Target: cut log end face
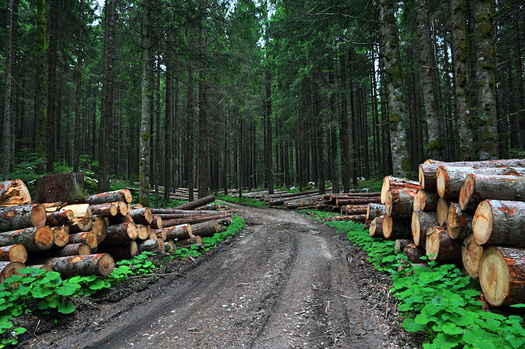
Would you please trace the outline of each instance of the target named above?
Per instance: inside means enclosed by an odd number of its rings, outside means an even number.
[[[439,232],[438,228],[433,226],[428,229],[426,236],[426,244],[425,248],[426,250],[426,254],[429,255],[429,259],[432,260],[436,260],[439,254],[441,242],[440,232]]]
[[[414,211],[412,215],[411,226],[411,228],[413,240],[416,246],[420,246],[420,236],[421,238],[420,229],[420,225],[419,216],[417,211]]]
[[[466,209],[470,201],[475,190],[475,176],[471,174],[468,174],[460,191],[459,199],[459,203],[462,210]]]
[[[474,238],[477,244],[482,245],[486,243],[490,238],[491,232],[492,234],[493,222],[492,206],[489,200],[485,200],[479,204],[477,209],[476,209],[472,223]]]
[[[494,306],[501,306],[509,295],[510,283],[510,278],[509,269],[505,258],[497,248],[491,247],[486,250],[481,257],[479,278],[481,287],[485,297],[488,303]]]
[[[418,169],[418,179],[423,189],[425,189],[425,177],[423,167],[422,169],[421,164]]]
[[[44,250],[50,249],[53,246],[54,242],[54,236],[53,232],[51,228],[47,226],[41,226],[36,229],[34,236],[34,239],[35,243],[39,249]]]
[[[449,178],[447,172],[441,167],[440,167],[437,172],[436,177],[436,183],[437,191],[439,196],[442,197],[445,195],[448,182]]]
[[[477,279],[479,275],[479,267],[484,248],[476,243],[471,234],[463,241],[462,250],[462,261],[466,271],[471,277]]]

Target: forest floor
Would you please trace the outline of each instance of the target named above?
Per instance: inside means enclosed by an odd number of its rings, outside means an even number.
[[[77,301],[77,309],[73,314],[56,318],[33,315],[24,325],[28,330],[18,347],[25,348],[245,348],[420,348],[422,338],[416,334],[407,333],[401,328],[394,299],[389,296],[390,279],[376,270],[366,261],[367,255],[331,228],[293,211],[232,205],[236,214],[244,218],[246,222],[245,230],[194,260],[166,264],[153,275],[132,279],[96,297]]]

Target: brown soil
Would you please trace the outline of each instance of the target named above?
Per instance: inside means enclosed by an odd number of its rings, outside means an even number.
[[[375,270],[366,260],[366,254],[348,242],[345,236],[335,234],[332,229],[292,211],[235,206],[236,213],[246,220],[246,230],[195,260],[166,265],[153,276],[135,278],[97,297],[77,300],[77,310],[71,315],[56,318],[34,314],[22,323],[28,330],[18,347],[29,348],[272,348],[416,348],[420,346],[420,338],[401,329],[394,299],[389,294],[391,282],[385,275]]]

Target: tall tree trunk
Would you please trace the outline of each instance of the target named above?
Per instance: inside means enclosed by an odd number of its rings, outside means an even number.
[[[341,85],[340,89],[341,91],[339,95],[341,104],[340,119],[341,131],[340,129],[341,147],[341,159],[343,167],[342,176],[343,191],[347,193],[350,191],[350,174],[349,135],[348,112],[348,108],[346,91],[347,87],[346,76],[346,55],[342,55],[339,60],[340,62],[340,81]]]
[[[4,153],[3,158],[3,166],[2,175],[4,180],[8,180],[10,172],[12,142],[11,131],[11,122],[12,118],[11,107],[12,81],[14,53],[13,46],[15,32],[14,30],[15,26],[13,12],[16,7],[19,0],[8,0],[7,7],[6,30],[6,62],[5,71],[6,81],[4,106],[3,133],[2,135],[3,139],[2,149]]]
[[[110,166],[110,162],[112,149],[111,144],[111,138],[113,111],[113,97],[115,46],[116,0],[106,0],[105,9],[105,25],[103,75],[103,86],[101,108],[100,130],[98,155],[99,161],[99,180],[98,191],[104,192],[109,190]],[[96,118],[96,112],[94,117]]]
[[[58,56],[57,33],[58,11],[58,0],[52,0],[51,2],[49,42],[48,61],[48,83],[47,108],[46,147],[46,172],[53,172],[56,153],[55,131],[56,123],[56,104],[57,90],[56,75]]]
[[[467,6],[465,0],[451,0],[452,44],[456,92],[456,109],[458,124],[459,152],[461,160],[472,160],[476,159],[473,134],[473,117],[471,107],[468,44],[467,40],[468,36],[467,17]]]
[[[154,206],[158,208],[159,196],[159,184],[161,180],[160,169],[162,160],[160,155],[161,127],[160,129],[161,119],[161,59],[160,55],[157,55],[157,61],[156,92],[156,120],[154,137],[155,141],[155,162],[153,163],[155,175],[154,177],[155,191],[155,202]],[[166,130],[165,126],[163,130]]]
[[[193,68],[193,28],[188,28],[188,41],[190,54],[188,60],[188,81],[187,104],[187,121],[186,126],[187,137],[186,144],[187,150],[185,159],[186,161],[185,168],[186,166],[186,183],[188,187],[188,193],[189,201],[194,201],[194,195],[193,191],[194,183],[194,162],[193,164],[194,156],[193,157],[194,149],[194,139],[193,141],[194,133],[193,125],[194,121],[194,97],[193,99],[194,91]]]
[[[407,133],[405,127],[408,126],[408,120],[404,94],[403,92],[404,78],[400,60],[399,41],[397,34],[396,18],[394,14],[396,9],[394,0],[380,0],[380,20],[382,29],[385,54],[384,62],[385,66],[388,101],[390,133],[390,143],[392,155],[392,159],[393,175],[399,177],[407,177],[411,169],[410,155],[407,143]]]
[[[419,39],[419,61],[421,66],[423,94],[428,133],[427,156],[432,159],[444,159],[443,124],[440,120],[439,100],[438,96],[439,84],[436,80],[436,74],[435,72],[438,68],[436,64],[429,25],[430,20],[427,9],[428,7],[426,0],[415,0],[415,9],[417,21],[417,28]]]
[[[268,190],[269,194],[274,194],[273,171],[273,151],[272,146],[273,140],[272,129],[271,116],[272,112],[271,93],[271,77],[269,69],[267,67],[265,75],[265,92],[266,90],[265,99],[265,145],[266,183]]]
[[[479,0],[473,3],[473,12],[475,32],[475,50],[477,54],[475,74],[476,80],[477,104],[478,140],[479,156],[480,160],[495,159],[498,157],[498,138],[496,114],[495,81],[495,64],[493,38],[493,27],[492,4],[492,0]]]
[[[523,83],[524,83],[523,76],[523,53],[522,49],[523,29],[523,24],[520,25],[520,16],[523,22],[523,8],[521,8],[515,16],[514,24],[516,36],[516,41],[514,53],[514,63],[516,71],[516,89],[513,101],[516,101],[517,111],[514,117],[517,120],[516,125],[517,126],[516,130],[519,130],[519,136],[520,144],[516,143],[516,147],[519,147],[520,150],[525,150],[525,99]]]
[[[141,93],[142,107],[140,129],[139,181],[140,181],[139,203],[146,207],[149,207],[150,171],[149,165],[150,163],[150,131],[151,127],[150,123],[152,99],[152,89],[151,85],[152,75],[152,66],[150,48],[150,32],[151,26],[150,22],[151,8],[150,0],[144,0],[143,5],[142,44],[142,78]]]
[[[172,184],[171,179],[172,175],[172,156],[174,148],[172,142],[175,138],[172,131],[173,109],[172,101],[173,95],[173,58],[171,46],[172,44],[170,34],[166,43],[166,54],[165,58],[166,72],[165,83],[166,87],[165,92],[165,105],[164,146],[164,157],[165,161],[164,168],[164,199],[167,201],[170,197],[170,188]]]
[[[329,106],[331,113],[330,142],[331,164],[331,170],[332,190],[333,193],[340,193],[339,180],[339,169],[337,141],[338,141],[337,133],[336,110],[336,94],[332,93],[330,96],[330,101]],[[334,87],[335,79],[335,72],[331,69],[329,72],[329,85]]]
[[[207,7],[206,0],[200,0],[200,4],[201,20],[199,34],[199,55],[201,59],[199,70],[199,176],[198,193],[199,199],[208,195],[209,180],[208,153],[207,124],[207,63],[205,57],[206,52],[205,48],[206,44],[205,30],[205,26],[207,11]]]
[[[80,138],[81,133],[80,130],[81,126],[80,125],[81,117],[80,119],[81,101],[82,79],[83,42],[84,22],[84,0],[80,0],[80,19],[78,36],[77,72],[76,70],[76,93],[75,116],[74,141],[73,142],[74,152],[73,161],[73,171],[78,173],[79,169],[79,165],[80,149],[81,145]]]
[[[46,82],[46,7],[45,0],[37,0],[37,50],[38,54],[37,63],[37,79],[36,102],[36,123],[36,135],[35,140],[37,157],[41,158],[45,156],[46,139],[45,134],[47,122],[47,114],[45,90]]]

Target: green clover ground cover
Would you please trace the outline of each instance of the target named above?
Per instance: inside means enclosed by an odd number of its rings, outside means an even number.
[[[435,261],[428,261],[428,267],[411,265],[403,254],[396,254],[393,241],[371,238],[361,223],[329,221],[325,223],[337,229],[338,233],[346,234],[349,240],[368,253],[368,260],[378,269],[390,275],[393,281],[392,293],[399,301],[398,309],[404,320],[402,326],[409,332],[425,331],[428,340],[422,347],[426,349],[469,348],[500,349],[505,348],[525,348],[525,331],[522,317],[514,315],[506,316],[485,312],[479,299],[480,295],[479,283],[463,273],[453,264],[438,265]],[[313,215],[320,220],[333,214],[307,210],[306,214]],[[402,271],[398,271],[398,266],[406,266]]]
[[[31,313],[31,309],[36,308],[48,314],[53,310],[63,314],[69,314],[75,311],[75,306],[71,301],[71,297],[89,297],[104,289],[108,289],[133,276],[150,274],[160,267],[163,262],[176,259],[183,259],[189,256],[196,258],[202,253],[211,249],[217,244],[233,236],[244,228],[244,219],[234,215],[232,223],[225,232],[217,233],[213,236],[203,238],[204,248],[194,246],[174,250],[162,259],[151,258],[156,254],[149,252],[144,252],[132,259],[118,261],[112,273],[105,278],[94,276],[75,276],[65,279],[57,272],[33,268],[26,268],[19,271],[20,275],[13,275],[0,285],[0,348],[19,343],[16,336],[23,333],[27,330],[22,327],[16,327],[17,317]]]

